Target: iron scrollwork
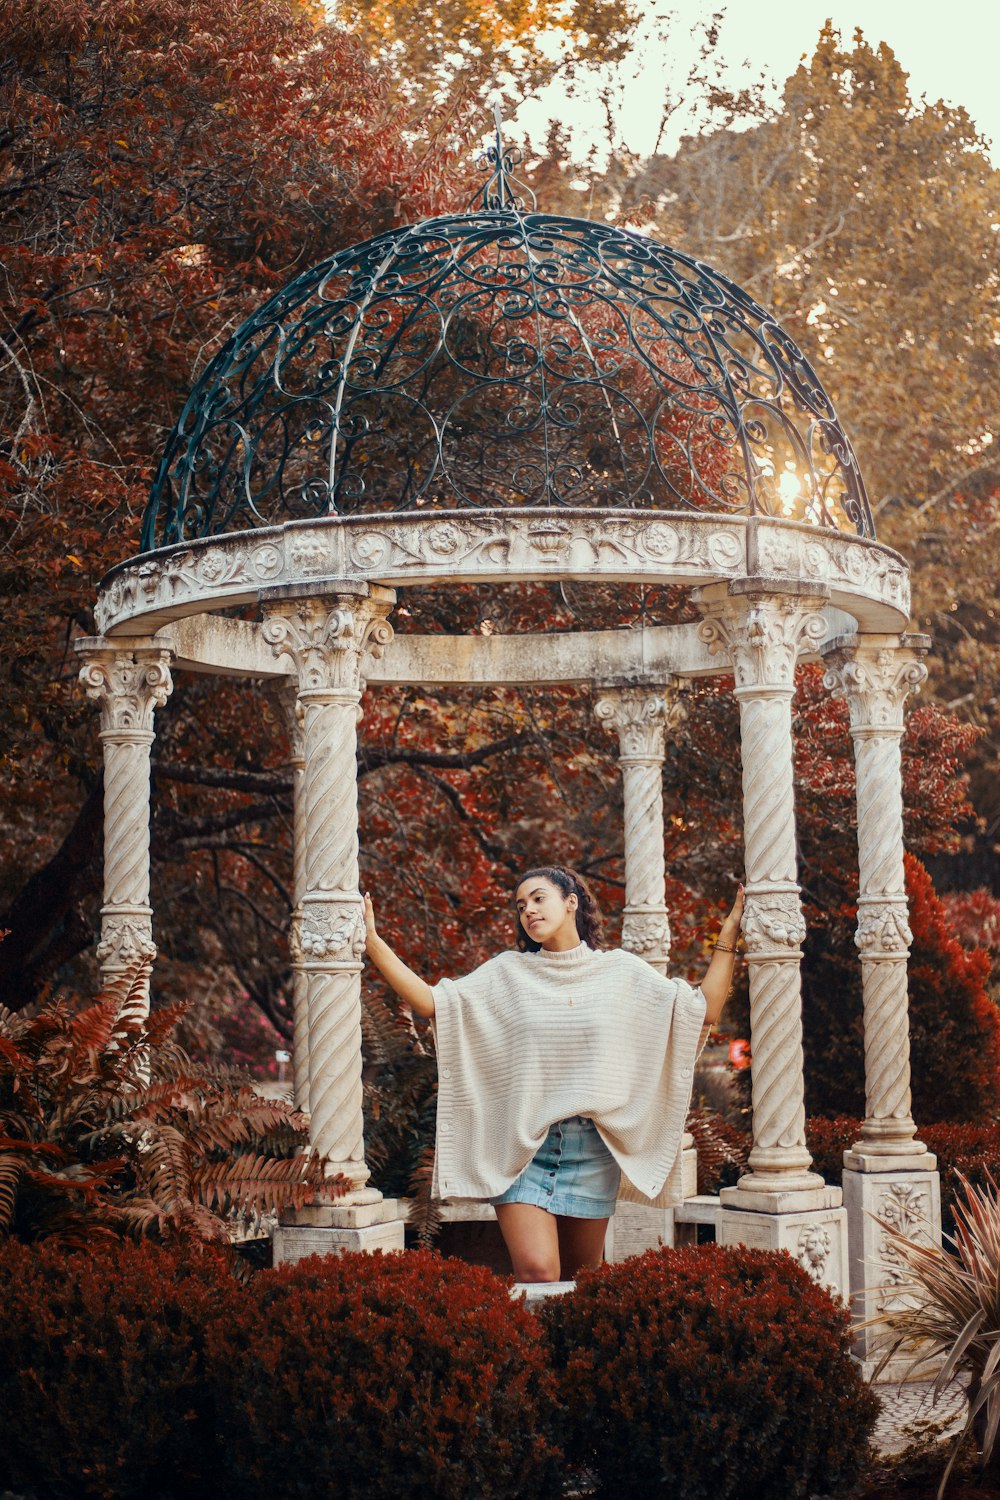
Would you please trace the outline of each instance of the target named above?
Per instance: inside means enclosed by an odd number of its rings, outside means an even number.
[[[392,231],[336,255],[297,277],[249,318],[216,356],[196,385],[166,446],[147,508],[142,548],[324,515],[506,506],[610,506],[778,516],[873,536],[871,513],[854,453],[826,393],[804,355],[768,313],[726,277],[680,252],[620,228],[521,209],[511,184],[512,159],[498,133],[484,163],[492,173],[480,208]]]

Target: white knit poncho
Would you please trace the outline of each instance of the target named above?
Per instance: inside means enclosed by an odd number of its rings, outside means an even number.
[[[488,1198],[501,1195],[534,1156],[552,1123],[577,1115],[590,1117],[624,1174],[622,1196],[665,1203],[679,1200],[680,1143],[691,1097],[694,1064],[706,1037],[704,994],[682,980],[664,978],[644,961],[622,950],[592,950],[584,944],[565,952],[503,952],[460,980],[443,979],[433,989],[439,1080],[434,1196]]]

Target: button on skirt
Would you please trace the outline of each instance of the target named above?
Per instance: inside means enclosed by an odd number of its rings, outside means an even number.
[[[552,1124],[541,1147],[531,1161],[503,1194],[491,1200],[493,1204],[524,1203],[540,1207],[556,1215],[584,1218],[605,1218],[613,1215],[620,1181],[620,1169],[591,1121],[578,1116]]]

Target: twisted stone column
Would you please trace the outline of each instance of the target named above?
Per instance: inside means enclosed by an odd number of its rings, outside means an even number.
[[[150,796],[150,753],[154,737],[154,710],[164,704],[172,689],[170,666],[174,652],[150,640],[113,642],[88,637],[75,643],[83,662],[79,676],[88,696],[98,702],[101,718],[100,736],[104,755],[104,902],[101,912],[101,937],[96,951],[104,986],[113,983],[145,959],[151,964],[156,955],[149,902]],[[148,969],[144,981],[144,1008],[148,1014],[149,986]]]
[[[290,743],[289,764],[292,772],[293,796],[293,904],[290,932],[290,951],[292,963],[293,1033],[292,1056],[295,1107],[309,1113],[309,1039],[308,978],[304,967],[301,941],[302,903],[306,888],[305,877],[306,822],[303,789],[305,758],[302,712],[296,686],[287,682],[276,692],[287,724]]]
[[[859,1158],[926,1158],[911,1115],[907,963],[912,936],[908,925],[903,860],[903,820],[900,743],[904,727],[904,705],[908,694],[918,691],[928,673],[922,659],[930,645],[927,636],[871,636],[832,643],[824,652],[827,689],[848,703],[855,755],[859,862],[859,897],[856,942],[861,954],[865,1042],[866,1118],[854,1154]],[[904,1163],[887,1159],[884,1168]]]
[[[775,1194],[823,1188],[822,1178],[808,1170],[812,1161],[805,1144],[800,962],[805,930],[797,886],[791,712],[796,661],[801,651],[821,641],[827,628],[821,613],[822,597],[782,591],[779,583],[744,580],[727,590],[720,585],[703,590],[698,601],[705,617],[700,633],[713,652],[723,652],[732,664],[740,711],[746,866],[746,906],[743,924],[749,970],[752,1047],[753,1148],[749,1157],[750,1173],[738,1183],[743,1194]]]
[[[330,1160],[330,1175],[342,1172],[355,1185],[351,1197],[338,1203],[376,1202],[381,1195],[364,1187],[370,1174],[364,1159],[362,1102],[361,985],[364,928],[358,884],[357,725],[362,688],[362,659],[367,650],[380,655],[393,635],[387,616],[395,595],[390,590],[360,586],[350,592],[346,586],[330,599],[311,598],[304,589],[278,589],[264,597],[263,636],[277,656],[289,655],[297,670],[303,741],[302,804],[304,860],[295,958],[307,980],[310,1134],[312,1146]]]
[[[680,721],[683,710],[673,687],[660,689],[605,689],[594,705],[596,717],[619,737],[619,761],[623,782],[626,901],[623,914],[622,947],[639,955],[665,974],[670,950],[670,929],[665,897],[662,778],[666,730]]]

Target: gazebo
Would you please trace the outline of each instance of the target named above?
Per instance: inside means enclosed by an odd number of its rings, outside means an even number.
[[[353,1185],[350,1194],[301,1212],[280,1231],[280,1252],[402,1246],[401,1212],[369,1182],[362,1127],[361,987],[363,930],[359,915],[356,759],[358,709],[365,684],[577,684],[593,693],[598,723],[618,736],[624,791],[626,894],[622,943],[662,969],[668,960],[661,775],[666,738],[683,707],[683,683],[705,674],[731,675],[740,713],[753,1066],[753,1147],[747,1173],[713,1211],[719,1240],[786,1249],[841,1295],[864,1285],[868,1310],[893,1297],[897,1276],[872,1214],[935,1236],[940,1220],[936,1162],[917,1138],[910,1107],[900,754],[905,699],[923,682],[928,639],[910,633],[907,563],[878,540],[853,449],[817,376],[791,338],[744,291],[708,266],[639,234],[584,220],[547,215],[519,200],[498,130],[481,205],[384,234],[314,266],[270,299],[227,342],[196,383],[167,444],[149,500],[141,550],[103,580],[96,612],[100,637],[78,641],[84,687],[100,706],[105,763],[105,872],[99,961],[108,980],[155,954],[149,898],[149,759],[154,719],[178,670],[230,674],[284,685],[295,782],[294,1067],[296,1101],[310,1113],[312,1142]],[[822,660],[829,692],[847,699],[856,757],[860,880],[857,939],[863,976],[867,1118],[846,1162],[843,1194],[812,1171],[804,1134],[800,960],[804,929],[796,877],[792,707],[797,662]],[[536,635],[394,636],[391,617],[397,593],[417,586],[552,581],[683,586],[700,611],[693,623]],[[681,1210],[632,1206],[618,1219],[617,1252],[671,1237]]]

